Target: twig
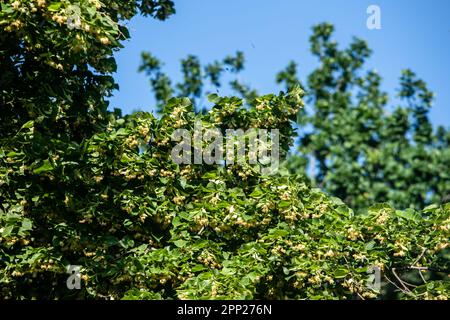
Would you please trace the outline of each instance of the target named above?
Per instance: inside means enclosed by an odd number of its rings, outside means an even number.
[[[418,270],[418,272],[421,278],[424,283],[428,283],[427,282],[422,274],[421,270]]]
[[[410,289],[405,285],[407,284],[411,286],[415,286],[413,285],[412,285],[402,280],[397,274],[395,270],[395,268],[392,268],[391,270],[393,274],[403,287],[406,291],[410,292]]]
[[[408,268],[412,269],[421,270],[429,270],[429,268],[427,267],[423,267],[411,266]]]
[[[411,265],[413,266],[422,258],[425,253],[427,249],[425,248],[423,248],[423,250],[421,254],[419,256]]]
[[[392,281],[385,275],[386,280],[393,285],[399,290],[404,293],[408,295],[413,296],[409,291],[406,291],[400,288],[396,283]]]

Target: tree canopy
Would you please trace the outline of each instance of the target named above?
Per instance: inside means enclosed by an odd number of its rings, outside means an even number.
[[[108,111],[108,98],[116,86],[112,75],[116,69],[113,53],[130,34],[122,23],[139,13],[163,20],[175,12],[172,1],[112,1],[80,0],[75,9],[70,1],[2,1],[0,16],[0,249],[0,297],[4,299],[265,299],[368,299],[392,297],[406,299],[447,299],[449,295],[449,262],[450,204],[434,204],[421,209],[398,210],[388,204],[375,204],[359,215],[343,201],[322,191],[301,172],[292,173],[286,168],[273,175],[263,175],[256,164],[176,164],[170,155],[175,144],[171,134],[181,127],[191,132],[198,120],[205,128],[232,129],[279,129],[282,160],[286,160],[294,143],[295,122],[304,105],[305,93],[293,76],[293,64],[278,78],[289,85],[283,93],[260,96],[253,90],[237,81],[230,83],[248,102],[238,97],[207,96],[214,106],[209,110],[202,110],[195,100],[202,95],[203,71],[195,57],[188,57],[181,65],[186,80],[173,88],[162,72],[160,62],[150,55],[145,55],[142,70],[148,72],[157,95],[160,117],[144,111],[123,116],[119,110]],[[380,94],[372,90],[355,105],[344,99],[353,72],[368,51],[360,41],[353,44],[351,60],[326,41],[327,36],[315,36],[322,45],[313,46],[320,56],[323,49],[330,55],[327,68],[340,70],[337,84],[332,78],[326,80],[328,87],[320,83],[329,71],[311,77],[311,82],[333,93],[323,93],[330,109],[341,100],[349,108],[366,108]],[[425,157],[433,140],[432,153],[448,152],[448,134],[442,129],[438,139],[434,140],[431,130],[423,130],[430,97],[423,83],[407,72],[403,79],[404,94],[411,102],[411,108],[388,116],[405,121],[412,111],[419,129],[411,142],[401,129],[398,134],[410,148],[422,148]],[[219,84],[222,63],[236,73],[243,69],[243,54],[239,53],[207,66],[207,74],[213,84]],[[82,284],[79,290],[67,287],[70,266],[79,266]],[[381,273],[381,288],[372,285],[374,268]],[[446,180],[437,178],[437,192],[446,191]],[[323,173],[324,189],[332,179]],[[326,140],[316,148],[325,148],[330,143]],[[312,144],[300,145],[312,151]],[[370,151],[380,150],[380,143]],[[392,137],[394,148],[399,142]]]
[[[289,159],[287,165],[292,173],[307,174],[311,181],[329,194],[340,198],[351,207],[357,210],[364,210],[375,203],[386,202],[398,208],[411,208],[419,209],[433,203],[446,203],[450,198],[450,176],[446,168],[450,167],[450,131],[443,127],[434,128],[427,117],[433,101],[433,94],[427,87],[426,83],[410,70],[403,70],[399,80],[398,97],[391,97],[380,89],[382,77],[375,70],[367,70],[363,67],[372,52],[365,41],[355,37],[346,49],[341,49],[333,38],[334,26],[325,22],[313,27],[313,33],[310,38],[311,52],[318,60],[319,66],[308,75],[304,85],[300,80],[297,69],[299,64],[292,60],[285,69],[276,74],[275,81],[287,90],[299,84],[306,92],[306,108],[299,111],[297,148]],[[143,52],[140,69],[150,77],[150,84],[158,107],[173,96],[189,96],[195,104],[204,96],[226,85],[222,79],[224,73],[236,75],[244,70],[245,61],[244,54],[239,51],[234,55],[228,55],[221,61],[215,61],[202,67],[198,58],[192,55],[181,61],[183,81],[174,85],[162,68],[162,62],[149,52]],[[241,82],[237,76],[227,84],[231,90],[251,104],[258,92],[249,85]],[[388,105],[398,100],[401,105]],[[161,106],[156,111],[161,112]]]

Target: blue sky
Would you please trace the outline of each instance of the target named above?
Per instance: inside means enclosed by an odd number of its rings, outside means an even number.
[[[175,0],[177,13],[167,21],[161,22],[148,18],[136,17],[129,24],[132,39],[124,43],[125,48],[116,54],[118,71],[115,77],[120,87],[111,100],[111,107],[119,107],[127,113],[135,109],[151,111],[154,104],[147,77],[137,72],[141,51],[149,51],[165,62],[164,71],[175,81],[180,78],[179,60],[190,54],[198,55],[202,63],[208,63],[240,50],[246,55],[246,69],[239,78],[262,93],[278,92],[280,88],[274,82],[275,74],[291,60],[298,62],[299,75],[303,79],[318,63],[309,52],[309,39],[312,25],[325,21],[333,23],[336,28],[335,38],[341,46],[347,45],[354,35],[365,39],[374,52],[367,64],[368,69],[377,69],[383,78],[383,89],[395,95],[401,69],[410,68],[420,76],[436,94],[435,104],[430,114],[433,124],[450,127],[450,0],[307,0]],[[366,26],[367,15],[366,10],[371,3],[381,7],[381,30],[369,30]],[[220,93],[227,94],[227,90]]]

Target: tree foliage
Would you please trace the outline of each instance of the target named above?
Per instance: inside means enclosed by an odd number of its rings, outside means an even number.
[[[203,76],[197,60],[191,56],[183,62],[186,79],[194,78],[172,89],[163,85],[160,97],[161,118],[145,112],[122,116],[119,110],[107,112],[107,98],[115,87],[111,74],[116,69],[112,53],[129,34],[121,23],[139,12],[162,19],[174,12],[172,1],[79,1],[80,24],[71,29],[66,22],[70,2],[22,1],[2,2],[0,44],[1,57],[0,134],[0,297],[19,299],[72,299],[76,298],[111,299],[290,298],[329,299],[374,298],[389,295],[400,298],[446,299],[449,295],[448,281],[443,281],[449,269],[448,245],[450,222],[450,205],[432,205],[421,211],[410,210],[399,211],[388,205],[378,205],[358,216],[338,198],[331,197],[311,185],[303,176],[281,171],[275,175],[261,175],[256,165],[178,165],[171,160],[172,134],[178,128],[192,130],[197,120],[206,127],[279,129],[283,158],[292,146],[296,115],[303,106],[303,90],[293,85],[284,93],[256,97],[246,106],[241,98],[208,96],[214,106],[209,111],[197,112],[190,98],[169,98],[173,91],[195,99],[201,94]],[[81,290],[70,290],[66,285],[69,265],[81,266]],[[144,70],[152,67],[151,78],[156,85],[164,82],[159,62],[147,55]],[[371,286],[368,270],[373,267],[381,269],[384,282],[380,293]],[[243,56],[238,54],[221,62],[237,72],[243,68]],[[209,67],[207,73],[214,85],[222,67],[218,63]]]
[[[341,198],[354,209],[363,208],[377,202],[389,202],[400,208],[420,208],[434,202],[443,202],[449,199],[450,178],[444,168],[450,164],[449,152],[450,132],[440,128],[434,133],[428,118],[428,113],[431,107],[433,95],[422,80],[418,79],[412,71],[404,70],[400,78],[399,99],[404,105],[388,107],[389,99],[388,95],[380,89],[381,77],[374,71],[365,72],[362,68],[371,52],[366,43],[359,39],[354,39],[346,49],[339,50],[337,44],[331,40],[333,29],[332,25],[325,24],[314,27],[311,39],[311,51],[319,60],[320,66],[308,76],[308,90],[313,111],[306,121],[313,126],[311,132],[304,131],[300,136],[299,148],[301,156],[314,161],[311,165],[314,181],[331,194]]]
[[[288,90],[298,85],[305,89],[307,108],[300,110],[298,117],[299,131],[298,148],[289,159],[288,166],[291,172],[307,173],[312,181],[329,194],[340,198],[351,207],[357,210],[363,210],[376,203],[387,202],[398,208],[421,208],[432,203],[444,203],[450,199],[450,177],[447,169],[450,165],[450,131],[443,127],[433,128],[428,118],[433,99],[433,93],[429,91],[424,81],[417,78],[416,74],[409,70],[404,70],[401,74],[397,100],[399,105],[388,106],[396,100],[381,90],[382,78],[375,70],[364,70],[365,61],[371,56],[371,51],[366,42],[355,37],[346,49],[339,49],[338,45],[332,38],[334,27],[326,23],[315,26],[310,40],[311,52],[319,60],[319,66],[309,74],[304,85],[299,79],[296,62],[292,61],[276,75],[276,82]],[[197,88],[209,84],[218,89],[222,84],[221,77],[225,69],[235,74],[244,70],[244,57],[242,52],[237,52],[234,63],[230,56],[221,61],[206,65],[202,74],[198,59],[191,55],[189,59],[195,59],[199,73]],[[158,69],[157,77],[152,78],[151,87],[159,104],[172,96],[193,95],[193,91],[173,91],[168,76]],[[257,91],[235,78],[229,84],[230,89],[249,103],[258,95]],[[148,74],[154,74],[147,57],[151,56],[160,65],[159,60],[144,52],[141,70],[146,70]],[[186,64],[182,62],[185,85],[193,81],[185,69]],[[161,100],[161,87],[168,94]],[[198,98],[202,91],[197,90],[194,96]],[[228,68],[234,64],[239,67]]]

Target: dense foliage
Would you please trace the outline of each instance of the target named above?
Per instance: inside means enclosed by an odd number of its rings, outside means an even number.
[[[310,41],[312,54],[319,59],[319,66],[310,73],[305,84],[300,82],[297,72],[297,63],[293,61],[283,70],[276,75],[276,82],[283,85],[286,90],[300,84],[307,92],[306,103],[308,108],[298,114],[299,133],[298,146],[287,164],[292,173],[307,174],[312,182],[331,195],[339,197],[351,207],[359,211],[379,202],[387,202],[398,208],[421,208],[432,203],[444,203],[450,200],[450,176],[447,169],[450,165],[450,131],[442,127],[433,129],[427,115],[432,105],[433,93],[429,91],[425,83],[409,70],[404,70],[401,75],[398,100],[401,105],[392,105],[396,97],[389,99],[388,94],[381,90],[381,77],[376,71],[363,69],[366,61],[372,52],[363,40],[355,38],[346,49],[340,50],[332,37],[334,29],[331,24],[321,24],[314,27]],[[229,88],[250,103],[258,95],[257,91],[233,76],[244,69],[244,56],[241,52],[206,65],[202,69],[198,57],[190,56],[182,62],[183,81],[174,85],[162,69],[162,63],[148,52],[143,52],[141,69],[150,76],[150,83],[158,105],[162,105],[172,96],[190,96],[195,104],[199,98],[224,86],[223,78],[231,78]]]
[[[303,176],[284,171],[268,176],[260,174],[257,165],[176,165],[171,158],[173,130],[180,128],[191,130],[199,119],[205,128],[276,128],[280,130],[281,156],[285,157],[293,142],[293,122],[303,105],[303,91],[294,85],[284,93],[254,98],[247,108],[240,98],[209,95],[213,109],[198,113],[188,98],[163,98],[160,119],[145,111],[122,117],[119,111],[107,112],[107,97],[115,86],[111,73],[116,69],[112,53],[128,35],[121,22],[132,17],[137,11],[163,19],[174,11],[171,1],[78,1],[81,17],[76,27],[66,23],[71,2],[23,1],[4,1],[0,15],[0,82],[0,297],[18,299],[93,298],[97,299],[276,298],[345,299],[382,297],[448,299],[450,205],[430,205],[422,211],[396,210],[387,204],[374,206],[363,215],[357,215],[338,198],[330,197],[311,185]],[[82,289],[70,290],[66,285],[68,265],[81,267]],[[380,268],[383,281],[381,291],[370,285],[370,268]],[[183,95],[196,97],[195,82],[177,87]],[[223,62],[239,70],[242,58],[238,55]],[[196,62],[192,58],[185,63],[187,69]]]

